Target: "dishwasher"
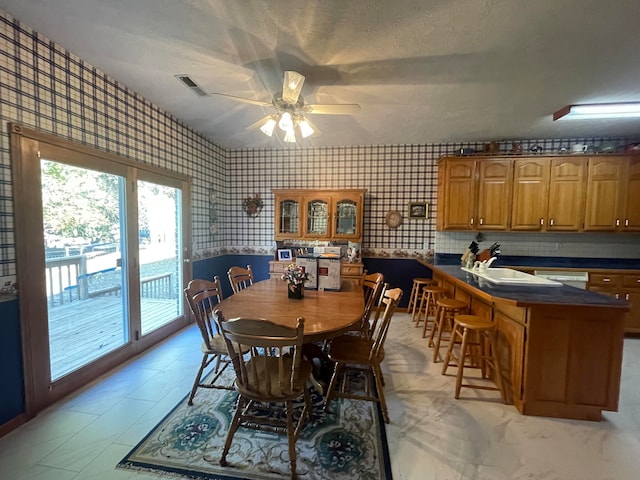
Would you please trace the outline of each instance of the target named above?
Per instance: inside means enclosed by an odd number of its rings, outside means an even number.
[[[533,275],[552,280],[557,281],[570,286],[576,287],[581,289],[585,289],[589,278],[588,276],[588,272],[566,271],[555,271],[535,270]]]

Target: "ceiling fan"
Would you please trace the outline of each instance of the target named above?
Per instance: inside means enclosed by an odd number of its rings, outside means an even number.
[[[217,95],[241,102],[264,107],[274,107],[278,113],[268,115],[251,125],[246,129],[258,128],[269,137],[273,135],[276,125],[285,133],[284,142],[296,143],[296,129],[302,138],[319,134],[319,129],[306,118],[305,114],[352,115],[360,111],[360,104],[305,104],[301,91],[306,77],[296,71],[285,71],[282,91],[274,94],[271,103],[219,93],[211,93]]]

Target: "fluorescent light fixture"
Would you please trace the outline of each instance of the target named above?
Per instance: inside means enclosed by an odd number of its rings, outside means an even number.
[[[628,103],[585,104],[575,105],[569,105],[554,113],[553,120],[566,119],[601,119],[624,118],[640,118],[640,102],[630,102]]]
[[[273,116],[268,118],[264,124],[260,127],[260,130],[266,135],[270,137],[272,136],[276,124],[276,120]]]

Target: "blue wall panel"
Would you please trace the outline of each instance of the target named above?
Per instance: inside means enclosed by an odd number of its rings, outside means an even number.
[[[379,272],[383,274],[386,282],[390,284],[390,288],[402,288],[404,293],[401,301],[398,307],[405,308],[407,305],[412,286],[413,278],[420,277],[427,278],[431,278],[431,270],[424,266],[418,263],[416,259],[395,259],[373,258],[364,258],[363,261],[365,269],[370,273]]]
[[[3,388],[0,397],[0,425],[23,413],[25,409],[24,400],[24,383],[20,329],[20,322],[17,299],[0,302],[0,362]]]

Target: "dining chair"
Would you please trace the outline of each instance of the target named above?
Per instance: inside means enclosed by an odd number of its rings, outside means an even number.
[[[302,355],[304,319],[299,317],[295,328],[280,325],[264,319],[235,318],[225,321],[222,310],[217,310],[216,315],[218,324],[226,343],[229,356],[236,372],[235,388],[239,394],[235,412],[228,431],[225,443],[219,463],[222,467],[228,465],[226,460],[235,432],[241,427],[280,433],[286,430],[288,441],[288,449],[292,479],[297,478],[295,445],[306,417],[311,418],[311,399],[307,384],[311,377],[312,365]],[[275,407],[270,405],[268,415],[256,413],[252,406],[264,404],[284,404],[284,419],[273,412]],[[294,423],[294,401],[304,398],[296,421]],[[244,355],[238,352],[249,351]]]
[[[384,344],[389,327],[391,318],[403,294],[402,288],[395,288],[384,292],[371,325],[371,337],[366,337],[351,335],[343,335],[332,340],[329,347],[328,357],[334,362],[334,369],[327,392],[324,409],[327,410],[333,397],[341,397],[379,402],[385,424],[390,422],[383,390],[384,382],[381,370],[381,363],[384,358]],[[349,371],[358,371],[364,373],[367,379],[364,392],[355,391],[348,391],[346,383]],[[341,388],[336,388],[339,377],[341,381]]]
[[[365,272],[362,279],[362,284],[365,297],[365,309],[360,324],[360,330],[365,336],[370,337],[370,324],[369,324],[372,311],[376,308],[380,301],[382,292],[388,288],[388,284],[384,284],[384,275],[381,273],[375,273],[369,274]]]
[[[200,331],[202,338],[201,350],[203,355],[188,401],[188,405],[193,405],[193,400],[198,388],[234,389],[232,385],[217,385],[217,381],[229,364],[226,345],[215,324],[214,311],[217,305],[223,299],[219,276],[215,276],[213,281],[198,279],[191,280],[183,291],[191,312]],[[213,378],[205,383],[202,379],[205,369],[214,361]]]
[[[231,287],[232,287],[233,293],[237,293],[242,290],[252,285],[253,285],[253,274],[250,264],[246,268],[234,266],[229,269],[227,273]]]

